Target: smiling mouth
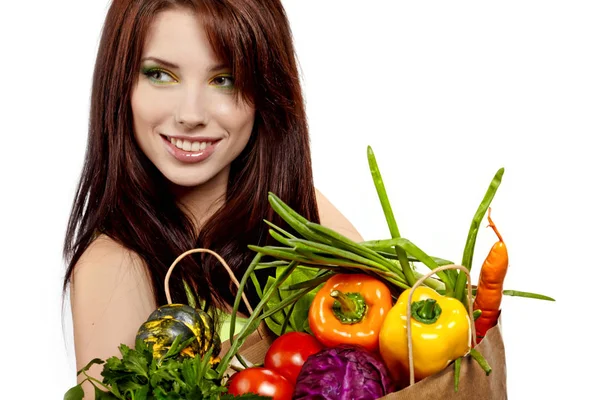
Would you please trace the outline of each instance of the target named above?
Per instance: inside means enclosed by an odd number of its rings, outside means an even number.
[[[169,142],[174,146],[184,151],[189,151],[193,152],[202,151],[211,145],[219,141],[213,139],[209,140],[207,139],[193,140],[181,139],[170,137],[166,135],[161,135],[163,139]]]

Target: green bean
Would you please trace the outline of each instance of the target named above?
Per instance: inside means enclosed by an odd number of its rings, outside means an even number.
[[[307,240],[319,241],[319,237],[313,233],[310,229],[306,227],[306,223],[309,221],[293,210],[273,193],[269,192],[268,199],[274,211],[289,225]]]
[[[263,294],[261,286],[255,274],[253,274],[255,273],[251,274],[251,279],[256,291],[258,296],[262,298]],[[255,270],[257,269],[256,267]]]
[[[504,172],[504,168],[500,168],[496,173],[489,186],[484,197],[477,210],[472,220],[464,249],[462,261],[462,265],[470,271],[471,269],[475,245],[477,236],[481,222],[493,199],[499,186],[500,186]],[[466,274],[462,271],[460,271],[457,276],[454,295],[459,301],[463,301],[466,282]]]
[[[555,301],[555,299],[551,297],[545,295],[528,292],[519,291],[513,290],[503,290],[503,295],[522,297],[529,298],[544,300],[551,301]]]
[[[255,270],[259,270],[273,268],[281,267],[282,266],[287,265],[290,263],[287,261],[280,260],[276,260],[274,261],[262,263],[259,263],[255,269]]]
[[[395,265],[376,253],[376,252],[361,246],[355,242],[332,230],[321,225],[309,221],[294,211],[275,195],[270,192],[269,199],[271,203],[277,207],[276,211],[290,226],[294,225],[294,229],[302,232],[301,234],[310,241],[314,243],[329,245],[333,248],[338,249],[342,247],[349,251],[377,263],[377,267],[384,265],[405,280],[403,271]]]
[[[401,238],[400,234],[386,191],[380,171],[373,151],[370,145],[367,149],[368,160],[374,184],[379,197],[382,208],[391,234],[393,238]],[[416,281],[413,272],[407,260],[406,252],[396,245],[395,249],[405,277],[411,287]]]
[[[282,323],[281,327],[280,336],[284,334],[289,323],[289,321],[296,305],[297,303],[298,302],[294,302],[291,306],[291,307],[288,313],[286,315],[284,312],[285,317],[283,322]],[[285,310],[281,310],[282,312]]]
[[[218,374],[218,378],[222,378],[231,359],[234,355],[238,356],[237,352],[247,336],[254,332],[258,327],[263,318],[260,318],[262,310],[274,294],[277,289],[291,274],[297,265],[297,261],[291,261],[279,277],[277,277],[274,283],[265,293],[242,328],[237,337],[233,338],[233,334],[235,327],[236,316],[244,287],[250,275],[260,260],[261,254],[257,254],[245,273],[240,282],[240,288],[237,294],[232,308],[231,321],[231,325],[233,328],[230,332],[230,338],[231,344],[230,348],[222,359],[217,370]]]
[[[316,277],[309,280],[284,287],[279,290],[285,291],[289,291],[298,290],[310,287],[314,288],[324,282],[325,282],[335,274],[329,271],[324,271],[324,274],[317,274]]]
[[[393,245],[401,247],[404,251],[416,258],[416,260],[422,263],[432,270],[438,267],[437,263],[433,259],[417,246],[413,243],[407,239],[401,238],[396,238],[387,240],[388,242],[393,243]],[[450,288],[450,291],[452,291],[454,286],[448,275],[447,276],[446,271],[439,271],[437,274],[444,284],[446,288]],[[412,271],[414,275],[414,271],[410,270]]]
[[[279,234],[278,232],[273,229],[269,229],[269,233],[274,239],[280,243],[292,248],[295,247],[291,243],[292,239],[284,237],[284,236]]]
[[[286,236],[291,239],[296,238],[295,236],[290,233],[279,227],[273,223],[265,219],[263,221],[268,225],[279,232],[285,236]]]
[[[369,259],[362,257],[351,252],[340,249],[336,247],[331,246],[308,241],[300,239],[294,239],[289,241],[296,246],[301,245],[305,246],[304,249],[314,252],[323,252],[336,257],[354,261],[358,263],[373,267],[379,269],[384,269],[380,264]]]
[[[296,302],[302,297],[314,289],[312,288],[307,288],[293,295],[286,298],[275,307],[266,311],[259,316],[259,320],[263,320],[273,315],[282,310],[291,304]]]
[[[310,263],[310,260],[300,256],[292,249],[272,246],[267,246],[261,247],[252,245],[248,245],[249,249],[262,254],[290,261],[298,261],[303,262]]]
[[[397,255],[391,253],[387,250],[393,249],[394,247],[393,243],[395,239],[385,239],[383,240],[375,240],[360,242],[359,244],[370,249],[375,251],[382,256],[386,258],[392,258],[396,259]],[[432,256],[429,256],[440,266],[454,264],[454,262],[444,259]],[[413,262],[420,261],[411,255],[407,255],[408,261]]]
[[[402,270],[379,254],[375,251],[365,247],[338,233],[328,228],[321,225],[310,222],[306,224],[310,229],[314,230],[328,237],[332,244],[344,249],[348,250],[386,266],[391,270],[401,276],[404,277]]]
[[[323,265],[330,265],[342,267],[350,267],[377,272],[379,273],[386,274],[390,273],[390,272],[380,268],[374,267],[369,266],[349,260],[328,257],[320,255],[313,253],[311,248],[302,244],[298,243],[295,248],[296,252],[310,260],[310,264]]]
[[[237,314],[244,290],[247,281],[253,273],[254,269],[259,263],[262,256],[261,254],[256,254],[250,265],[243,276],[241,281],[239,283],[239,288],[233,304],[231,317],[230,322],[230,341],[233,342],[235,333],[235,325]],[[236,354],[236,356],[243,365],[245,364],[244,360],[240,356]]]
[[[441,281],[432,277],[430,277],[425,279],[424,283],[431,288],[435,290],[437,291],[435,292],[441,293],[445,291],[445,284]],[[425,274],[422,274],[417,271],[413,271],[417,280],[421,278]]]
[[[460,375],[460,371],[461,367],[462,357],[460,357],[455,360],[454,367],[454,386],[455,392],[458,392],[459,383]]]
[[[474,348],[471,348],[469,352],[469,353],[472,357],[481,367],[484,371],[487,377],[492,371],[492,369],[485,358],[479,351]]]
[[[232,309],[231,321],[230,332],[230,340],[232,340],[235,333],[235,323],[237,311],[239,307],[247,280],[249,279],[259,262],[262,257],[262,254],[256,254],[248,268],[239,283],[238,293],[236,295]]]

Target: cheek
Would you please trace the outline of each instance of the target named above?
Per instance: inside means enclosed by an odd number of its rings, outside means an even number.
[[[136,135],[141,134],[146,130],[151,129],[159,124],[168,114],[168,102],[164,99],[158,99],[153,91],[149,90],[145,90],[143,83],[133,90],[131,102],[132,112],[134,123],[134,127],[136,131]]]
[[[232,103],[223,103],[218,105],[215,109],[215,115],[218,115],[221,125],[228,131],[230,135],[248,139],[254,125],[255,111],[253,107],[249,105],[239,104]]]

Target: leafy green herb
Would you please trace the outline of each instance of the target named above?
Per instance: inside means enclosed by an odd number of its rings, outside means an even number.
[[[234,396],[226,393],[227,389],[218,378],[218,374],[209,363],[212,352],[212,348],[204,356],[197,355],[193,358],[185,358],[180,355],[181,350],[187,347],[189,341],[181,342],[179,336],[174,342],[167,354],[158,359],[153,358],[151,346],[138,339],[134,349],[122,344],[119,348],[122,357],[113,356],[106,360],[94,359],[77,373],[85,375],[86,379],[81,383],[69,389],[64,396],[64,400],[83,400],[84,392],[82,386],[86,381],[95,386],[95,400],[190,400],[195,399],[218,400],[256,400],[268,398],[255,395]],[[95,379],[86,373],[94,364],[103,364],[102,381]]]

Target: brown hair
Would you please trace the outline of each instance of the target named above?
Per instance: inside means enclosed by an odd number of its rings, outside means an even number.
[[[267,194],[269,190],[310,220],[319,222],[313,183],[307,123],[290,27],[283,7],[279,0],[113,0],[107,15],[98,51],[93,80],[88,144],[82,173],[68,225],[64,247],[64,255],[68,263],[63,290],[67,287],[75,265],[99,231],[141,256],[150,275],[157,305],[167,303],[162,284],[169,265],[183,252],[195,247],[210,248],[224,257],[239,278],[254,256],[247,244],[265,245],[269,240],[264,219],[286,226],[268,205]],[[251,140],[238,158],[232,163],[224,205],[202,228],[199,236],[195,235],[193,224],[177,204],[177,200],[169,190],[169,183],[140,150],[134,140],[131,105],[132,88],[139,76],[140,60],[146,35],[157,12],[179,6],[198,12],[216,56],[232,68],[239,97],[252,103],[257,111]],[[184,277],[197,287],[204,300],[232,303],[232,292],[229,280],[219,263],[209,255],[185,257],[180,263],[171,281],[172,301],[185,302],[185,297],[180,277]],[[250,291],[251,302],[256,303],[256,294]]]

